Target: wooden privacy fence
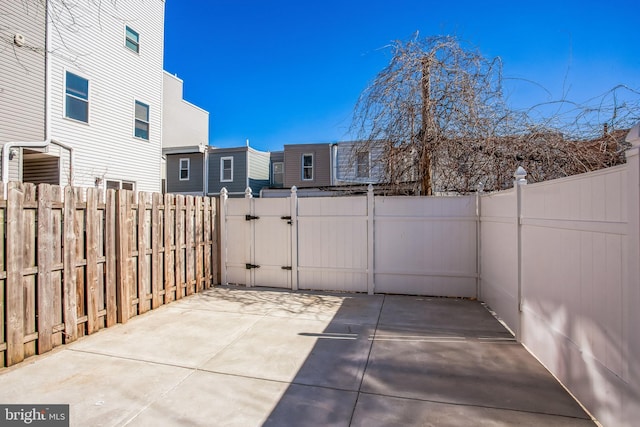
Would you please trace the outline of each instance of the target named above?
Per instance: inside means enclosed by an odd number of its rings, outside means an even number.
[[[125,323],[129,318],[207,288],[215,282],[218,272],[217,227],[217,207],[215,198],[111,190],[83,189],[57,186],[9,183],[6,197],[0,197],[0,336],[0,367],[13,365],[35,354],[40,354],[116,323]]]

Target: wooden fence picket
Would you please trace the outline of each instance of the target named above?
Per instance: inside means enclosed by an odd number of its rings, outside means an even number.
[[[24,295],[22,279],[23,253],[23,214],[24,194],[17,184],[10,183],[8,189],[6,217],[6,323],[7,332],[6,337],[6,362],[8,366],[15,364],[24,360]]]
[[[63,220],[64,239],[63,258],[64,267],[63,278],[63,315],[65,327],[64,334],[64,342],[69,343],[75,341],[78,335],[77,326],[77,300],[76,277],[76,240],[77,240],[75,224],[76,219],[75,214],[76,194],[73,188],[67,187],[65,190]]]
[[[0,194],[0,238],[0,271],[0,367],[14,365],[35,354],[41,354],[117,323],[125,323],[132,317],[205,289],[217,280],[218,262],[216,200],[206,197],[136,193],[125,190],[82,189],[39,184],[8,183],[6,201]]]
[[[51,186],[47,184],[39,184],[38,189],[38,247],[37,251],[38,257],[38,275],[37,279],[38,285],[37,300],[38,312],[38,353],[42,354],[53,349],[53,329],[55,325],[55,292],[54,283],[52,277],[54,237],[52,224],[53,220],[52,207],[52,193]]]
[[[117,264],[116,239],[116,190],[107,190],[105,197],[104,228],[105,254],[105,285],[106,327],[113,326],[117,321],[118,310],[117,297],[116,262]]]

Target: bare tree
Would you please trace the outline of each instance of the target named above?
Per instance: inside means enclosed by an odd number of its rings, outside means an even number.
[[[383,162],[385,182],[397,188],[413,187],[414,193],[426,195],[442,192],[466,193],[474,190],[481,181],[487,189],[501,189],[511,184],[513,170],[521,164],[529,171],[531,180],[539,181],[588,171],[617,164],[623,161],[620,129],[638,119],[638,101],[610,105],[602,101],[596,108],[561,100],[562,107],[549,116],[542,115],[543,104],[524,111],[516,111],[509,109],[503,97],[502,64],[499,58],[486,58],[475,50],[463,48],[455,37],[441,36],[420,39],[416,36],[407,42],[396,41],[392,45],[392,59],[360,96],[355,108],[352,129],[359,143],[354,145],[354,159],[360,152],[381,152],[372,161]],[[603,129],[602,123],[608,123],[607,130]]]

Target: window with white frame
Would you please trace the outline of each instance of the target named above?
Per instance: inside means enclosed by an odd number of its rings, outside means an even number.
[[[302,154],[302,180],[313,180],[314,175],[313,172],[313,162],[314,158],[313,154]]]
[[[188,158],[181,158],[179,161],[179,180],[184,181],[189,180],[190,164],[190,159]]]
[[[134,52],[139,54],[139,33],[134,30],[127,25],[125,28],[125,46]]]
[[[280,186],[284,184],[284,163],[282,162],[274,162],[273,165],[272,178],[272,182],[274,185],[278,185]]]
[[[370,178],[370,157],[369,152],[358,152],[356,156],[356,178]]]
[[[135,125],[134,136],[142,139],[149,140],[149,105],[136,100],[135,103]]]
[[[220,182],[233,182],[233,157],[222,157],[220,160]]]
[[[89,107],[89,81],[86,79],[68,71],[65,74],[65,109],[64,116],[71,119],[83,122],[88,123]]]

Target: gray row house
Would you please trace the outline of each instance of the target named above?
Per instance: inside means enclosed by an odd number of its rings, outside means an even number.
[[[380,183],[383,178],[383,170],[375,161],[380,152],[371,154],[368,150],[359,150],[356,142],[290,144],[284,145],[284,151],[268,152],[256,150],[248,145],[230,148],[204,147],[175,147],[162,149],[166,159],[166,191],[171,193],[219,195],[222,188],[226,188],[230,197],[244,197],[247,188],[251,189],[252,197],[268,196],[273,197],[286,196],[293,186],[297,187],[302,195],[312,194],[319,195],[320,191],[341,186],[359,184]]]

